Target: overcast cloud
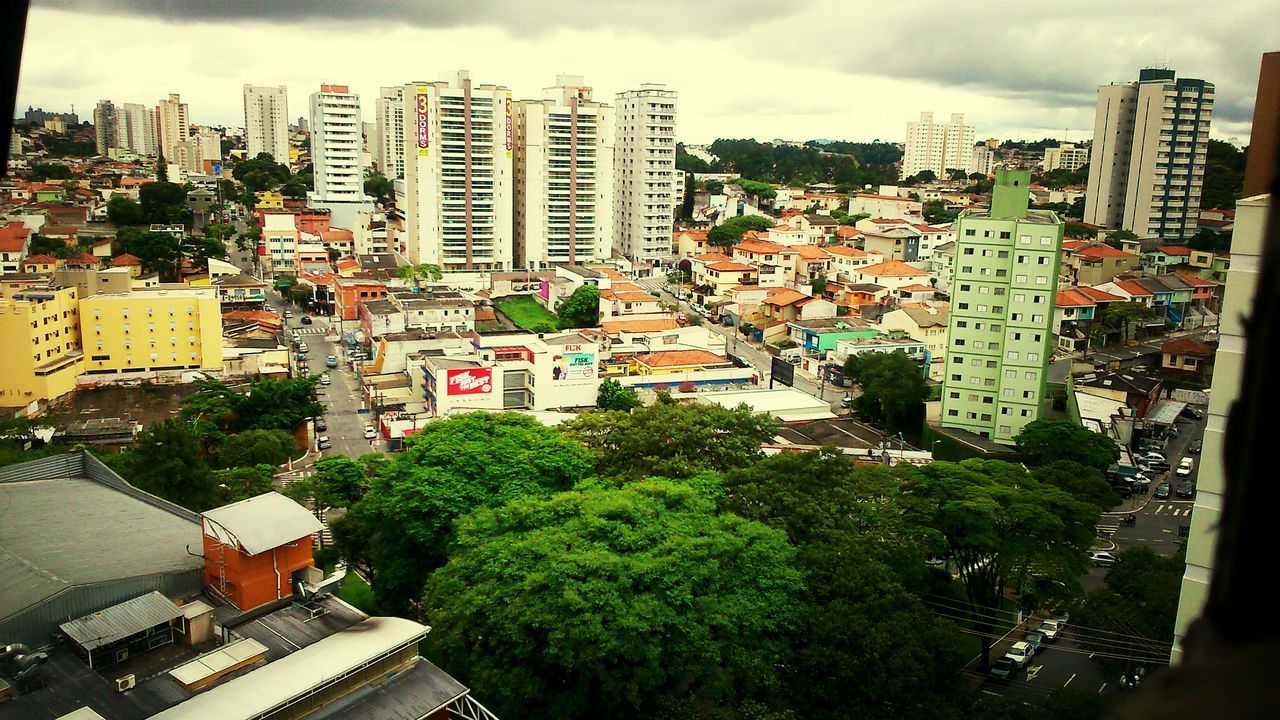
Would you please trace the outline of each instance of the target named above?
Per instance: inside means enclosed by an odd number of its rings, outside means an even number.
[[[170,92],[180,92],[196,124],[243,125],[242,83],[288,85],[291,117],[306,115],[308,95],[322,82],[345,83],[362,96],[365,119],[372,120],[377,87],[427,79],[465,67],[476,82],[507,85],[517,98],[534,97],[560,73],[583,74],[601,100],[645,82],[661,82],[680,92],[678,136],[686,142],[708,142],[718,137],[871,139],[902,140],[907,122],[926,109],[942,116],[963,111],[982,137],[1087,139],[1091,133],[1096,87],[1107,82],[1133,80],[1143,66],[1162,65],[1218,85],[1213,135],[1246,143],[1261,53],[1280,48],[1280,1],[1088,0],[1052,4],[1012,0],[876,2],[860,0],[499,0],[256,2],[153,0],[135,1],[35,0],[29,20],[18,100],[20,112],[30,105],[61,111],[74,104],[83,119],[98,99],[151,104]]]

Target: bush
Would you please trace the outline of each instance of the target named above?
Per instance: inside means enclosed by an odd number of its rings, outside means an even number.
[[[693,393],[697,391],[696,383],[687,380],[682,382],[678,386],[678,391],[682,393]]]

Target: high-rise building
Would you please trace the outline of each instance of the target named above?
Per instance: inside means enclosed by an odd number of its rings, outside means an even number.
[[[110,100],[99,100],[93,111],[93,119],[95,134],[96,151],[98,155],[106,155],[111,148],[119,147],[118,130],[118,116],[117,109]]]
[[[372,205],[363,191],[363,170],[360,161],[363,140],[359,95],[350,92],[347,86],[326,84],[310,96],[311,157],[314,175],[314,191],[309,195],[308,202],[313,207],[330,209],[332,225],[350,229],[355,221],[357,212],[371,209]]]
[[[1176,78],[1173,69],[1141,69],[1137,83],[1115,83],[1099,87],[1084,221],[1108,228],[1127,229],[1142,237],[1170,239],[1188,238],[1196,233],[1214,98],[1214,85],[1200,79]]]
[[[674,226],[677,173],[675,167],[675,143],[677,112],[677,93],[661,84],[642,84],[640,89],[617,93],[615,106],[616,120],[614,161],[614,245],[631,260],[651,268],[671,255],[671,233]]]
[[[978,144],[973,148],[972,159],[971,172],[985,175],[989,175],[993,172],[997,158],[995,151],[985,144]]]
[[[287,94],[287,86],[257,86],[246,83],[243,87],[245,122],[245,138],[248,158],[252,158],[261,153],[269,153],[277,163],[289,164],[289,140]]]
[[[377,141],[376,147],[371,147],[375,165],[380,173],[391,179],[403,178],[405,170],[405,158],[404,117],[405,110],[403,86],[381,87],[376,107]]]
[[[161,99],[156,109],[156,123],[158,143],[158,149],[171,163],[178,153],[178,145],[188,139],[190,135],[190,127],[187,104],[182,103],[178,94],[170,94],[167,99]]]
[[[406,252],[412,263],[432,263],[446,270],[510,270],[513,250],[513,107],[510,91],[504,86],[473,83],[468,72],[460,70],[450,78],[431,83],[415,82],[403,87],[405,194],[403,213],[406,230]]]
[[[956,223],[955,256],[941,422],[944,427],[964,429],[1003,444],[1012,444],[1023,426],[1041,417],[1052,344],[1052,326],[1064,224],[1052,211],[1028,210],[1030,171],[997,168],[990,210],[963,211]]]
[[[973,171],[975,136],[975,125],[965,123],[963,113],[953,113],[948,123],[934,122],[933,112],[922,112],[919,121],[908,122],[907,136],[900,174],[900,178],[905,179],[929,169],[939,180],[947,177],[947,170],[954,169],[962,170],[967,174]]]
[[[153,111],[139,103],[125,103],[117,111],[117,135],[120,146],[140,155],[155,156],[157,149],[155,118]]]
[[[1043,170],[1047,172],[1058,170],[1075,171],[1089,162],[1089,148],[1067,143],[1060,143],[1058,147],[1045,148],[1043,156]]]
[[[612,250],[614,179],[614,111],[611,106],[592,100],[592,88],[585,86],[583,76],[558,75],[555,87],[543,89],[543,99],[516,102],[514,115],[515,237],[515,266],[538,269],[554,263],[581,263],[610,257]]]

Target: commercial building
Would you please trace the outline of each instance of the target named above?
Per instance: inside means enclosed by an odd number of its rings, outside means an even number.
[[[156,123],[158,150],[170,163],[178,156],[178,145],[188,139],[191,133],[187,104],[182,103],[178,94],[171,94],[166,98],[159,100],[156,110]]]
[[[99,100],[95,106],[93,113],[93,119],[96,151],[98,155],[106,155],[111,148],[119,147],[117,135],[117,109],[110,100]]]
[[[592,90],[581,76],[558,75],[555,86],[543,90],[543,99],[519,101],[514,107],[515,245],[515,266],[536,270],[555,263],[584,263],[608,258],[612,252],[614,156],[613,107],[592,100]]]
[[[1084,222],[1104,227],[1128,229],[1141,237],[1172,239],[1190,238],[1196,232],[1215,94],[1214,84],[1199,79],[1176,78],[1173,70],[1149,68],[1140,71],[1138,82],[1106,85],[1099,87]]]
[[[246,83],[243,87],[245,122],[245,139],[248,157],[253,158],[262,153],[269,153],[277,163],[289,164],[289,141],[287,91],[286,86],[257,86]]]
[[[75,288],[52,285],[37,285],[25,287],[4,288],[0,301],[0,337],[4,338],[6,350],[0,353],[0,407],[31,415],[73,391],[76,377],[83,371],[83,356],[78,314],[78,296]]]
[[[1053,212],[1028,210],[1030,172],[997,169],[990,210],[967,210],[957,219],[956,256],[948,332],[948,355],[943,383],[942,426],[969,431],[1001,444],[1011,444],[1023,426],[1041,417],[1052,344],[1052,331],[1063,223]]]
[[[404,86],[394,86],[381,88],[376,104],[377,145],[371,149],[374,164],[379,172],[391,180],[404,178],[405,168],[404,107]]]
[[[1065,143],[1060,143],[1057,148],[1045,148],[1043,159],[1043,170],[1047,172],[1058,170],[1075,171],[1089,162],[1089,148]]]
[[[406,253],[411,263],[432,263],[445,270],[508,270],[512,267],[513,237],[513,162],[514,144],[513,109],[510,91],[504,86],[474,83],[467,71],[459,71],[450,78],[431,83],[419,82],[404,86],[404,107],[405,204],[401,209],[407,231]]]
[[[217,293],[212,289],[165,289],[138,290],[128,293],[98,294],[82,299],[80,303],[79,330],[87,357],[84,369],[86,375],[171,371],[176,370],[220,370],[222,366],[222,323],[221,306]]]
[[[362,145],[361,113],[359,96],[350,92],[347,86],[326,84],[310,96],[310,145],[314,176],[314,191],[308,195],[308,205],[313,208],[326,208],[332,212],[332,224],[341,227],[352,227],[359,211],[371,211],[373,206],[363,190],[363,171],[360,160]]]
[[[640,89],[617,93],[615,105],[616,125],[614,160],[614,246],[647,271],[659,261],[670,257],[677,182],[682,181],[682,174],[675,170],[675,144],[677,109],[677,93],[660,84],[643,84]]]
[[[906,179],[926,170],[932,171],[937,179],[946,179],[948,169],[962,170],[967,174],[973,172],[975,137],[974,124],[965,123],[963,113],[952,113],[949,123],[935,122],[932,112],[921,112],[920,120],[907,123],[907,137],[899,178]]]
[[[425,355],[422,364],[422,385],[427,411],[435,417],[473,410],[547,410],[555,408],[590,407],[595,406],[600,380],[598,369],[599,344],[581,333],[573,333],[540,338],[536,334],[519,332],[475,336],[473,352],[464,354]]]

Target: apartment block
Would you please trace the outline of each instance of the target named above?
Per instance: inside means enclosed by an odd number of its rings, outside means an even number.
[[[412,263],[432,263],[447,271],[478,270],[510,270],[513,258],[514,139],[513,104],[509,89],[500,85],[474,83],[467,71],[459,71],[451,77],[432,83],[416,82],[403,87],[405,183],[404,222],[406,229],[406,254]]]
[[[114,104],[109,100],[99,100],[95,106],[93,113],[96,153],[100,155],[106,155],[109,149],[118,147],[117,110]]]
[[[926,170],[931,170],[938,179],[946,178],[948,169],[962,169],[966,174],[973,172],[975,137],[975,125],[965,123],[963,113],[952,113],[949,123],[935,122],[932,112],[922,112],[919,121],[908,122],[907,137],[899,178],[905,179]]]
[[[74,391],[76,377],[82,372],[84,359],[78,322],[77,292],[74,287],[50,286],[5,288],[0,299],[0,337],[5,338],[5,352],[0,352],[0,407],[25,412],[36,410]]]
[[[374,163],[380,173],[391,179],[404,178],[405,164],[404,113],[404,86],[381,87],[376,104],[377,144],[371,149]]]
[[[158,151],[171,163],[178,154],[178,145],[189,138],[191,131],[187,104],[181,102],[180,94],[171,94],[166,98],[159,100],[156,110],[156,124]]]
[[[119,107],[117,114],[117,136],[119,146],[138,154],[153,157],[157,154],[157,134],[154,112],[143,104],[135,103],[125,103]]]
[[[1174,70],[1148,68],[1141,70],[1137,83],[1116,83],[1099,87],[1084,221],[1109,228],[1124,228],[1146,238],[1185,239],[1196,233],[1215,92],[1213,84],[1200,79],[1176,78]]]
[[[92,295],[80,301],[80,333],[86,358],[84,372],[89,375],[170,370],[221,370],[223,361],[221,304],[215,289],[178,289],[156,288],[122,293]]]
[[[618,93],[615,101],[616,123],[614,166],[615,203],[614,208],[614,245],[631,260],[649,268],[670,257],[676,193],[675,184],[682,175],[675,170],[675,149],[677,93],[660,84],[643,84],[640,89]]]
[[[253,158],[262,153],[269,153],[276,162],[289,164],[289,141],[287,91],[287,86],[257,86],[246,83],[243,88],[245,123],[245,137],[248,158]]]
[[[348,228],[352,227],[359,212],[372,210],[373,204],[363,190],[363,167],[361,156],[363,144],[360,99],[344,85],[326,84],[310,96],[310,145],[314,176],[314,191],[308,194],[308,206],[330,210],[334,226]]]
[[[1041,417],[1052,344],[1052,327],[1064,223],[1053,212],[1028,210],[1030,172],[997,168],[990,210],[966,210],[956,222],[956,251],[948,334],[948,357],[943,381],[942,426],[967,430],[1000,443],[1011,445],[1023,426]]]
[[[555,86],[543,90],[543,99],[519,101],[514,107],[515,266],[536,269],[557,263],[585,263],[610,257],[612,250],[614,179],[614,108],[592,100],[592,88],[585,86],[582,76],[559,75]]]
[[[1089,148],[1061,142],[1057,148],[1045,148],[1042,162],[1044,172],[1058,170],[1075,171],[1089,162]]]

